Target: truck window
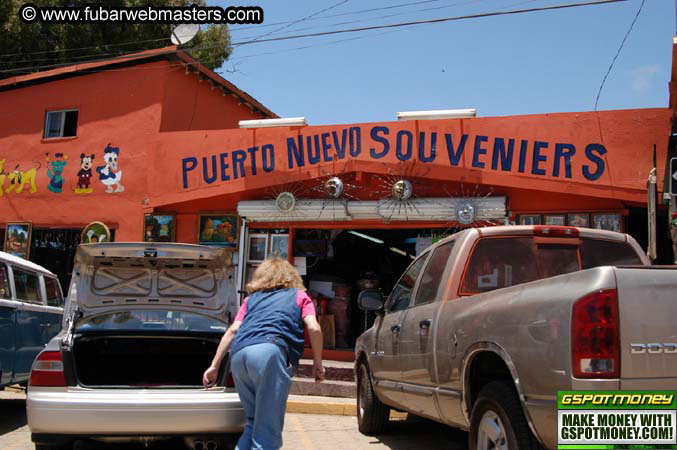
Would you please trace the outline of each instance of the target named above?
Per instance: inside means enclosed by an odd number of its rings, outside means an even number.
[[[595,239],[583,239],[581,246],[581,256],[582,268],[585,269],[602,266],[615,265],[642,265],[642,262],[631,246],[623,242],[610,241]]]
[[[12,268],[13,276],[16,293],[16,300],[34,303],[41,303],[38,280],[38,275],[13,267]]]
[[[390,312],[400,311],[406,309],[409,305],[413,288],[414,288],[418,276],[429,253],[426,253],[417,259],[402,276],[391,292],[386,310]]]
[[[59,285],[58,281],[55,279],[50,277],[44,276],[47,300],[47,304],[50,306],[59,307],[63,307],[63,299]]]
[[[9,284],[8,275],[7,269],[5,265],[0,265],[0,299],[11,299],[11,293]]]
[[[418,305],[428,303],[435,300],[442,281],[442,277],[452,250],[454,245],[453,241],[442,245],[435,249],[423,273],[414,301],[414,305]]]
[[[538,279],[538,268],[536,263],[532,237],[524,238],[487,238],[479,240],[475,246],[465,273],[461,291],[462,294],[472,294],[484,292],[528,282]]]

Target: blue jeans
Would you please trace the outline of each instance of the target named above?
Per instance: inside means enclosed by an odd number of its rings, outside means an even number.
[[[237,444],[236,450],[276,450],[282,447],[282,433],[287,400],[291,383],[292,367],[288,366],[286,355],[283,349],[273,343],[262,343],[248,346],[240,350],[231,359],[231,370],[247,421],[244,431]]]

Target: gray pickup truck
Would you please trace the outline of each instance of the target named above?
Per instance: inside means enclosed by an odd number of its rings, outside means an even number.
[[[375,324],[358,338],[356,348],[357,405],[359,430],[366,434],[382,433],[388,425],[390,407],[470,431],[470,449],[557,449],[557,391],[566,390],[677,389],[677,268],[652,266],[635,240],[626,234],[605,231],[556,226],[503,226],[467,229],[436,243],[415,259],[397,283],[385,302],[379,291],[363,291],[357,301],[363,309],[378,311]]]

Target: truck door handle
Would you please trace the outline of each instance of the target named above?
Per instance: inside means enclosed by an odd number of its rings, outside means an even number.
[[[394,333],[399,333],[401,329],[401,326],[398,324],[391,326],[391,331]]]
[[[430,328],[432,321],[431,319],[424,319],[426,320],[421,320],[419,323],[419,327],[422,329],[426,329]]]

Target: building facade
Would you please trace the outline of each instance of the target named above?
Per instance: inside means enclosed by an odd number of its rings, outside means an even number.
[[[304,274],[306,283],[319,298],[339,299],[324,304],[336,314],[337,346],[345,346],[370,321],[354,308],[356,293],[363,287],[377,285],[387,292],[418,251],[441,237],[466,227],[508,223],[587,226],[628,232],[646,245],[647,180],[655,159],[659,175],[666,172],[673,111],[667,108],[458,119],[420,120],[357,124],[239,128],[238,121],[278,117],[258,101],[172,47],[103,62],[60,69],[0,81],[0,208],[3,228],[12,223],[31,223],[29,258],[55,271],[66,285],[76,244],[94,240],[81,232],[89,222],[103,222],[115,241],[166,240],[231,247],[241,288],[262,259],[275,255],[289,258]],[[659,226],[659,258],[671,263],[669,230]],[[659,200],[663,198],[665,177],[658,177]],[[667,209],[661,208],[658,221],[667,220]]]

